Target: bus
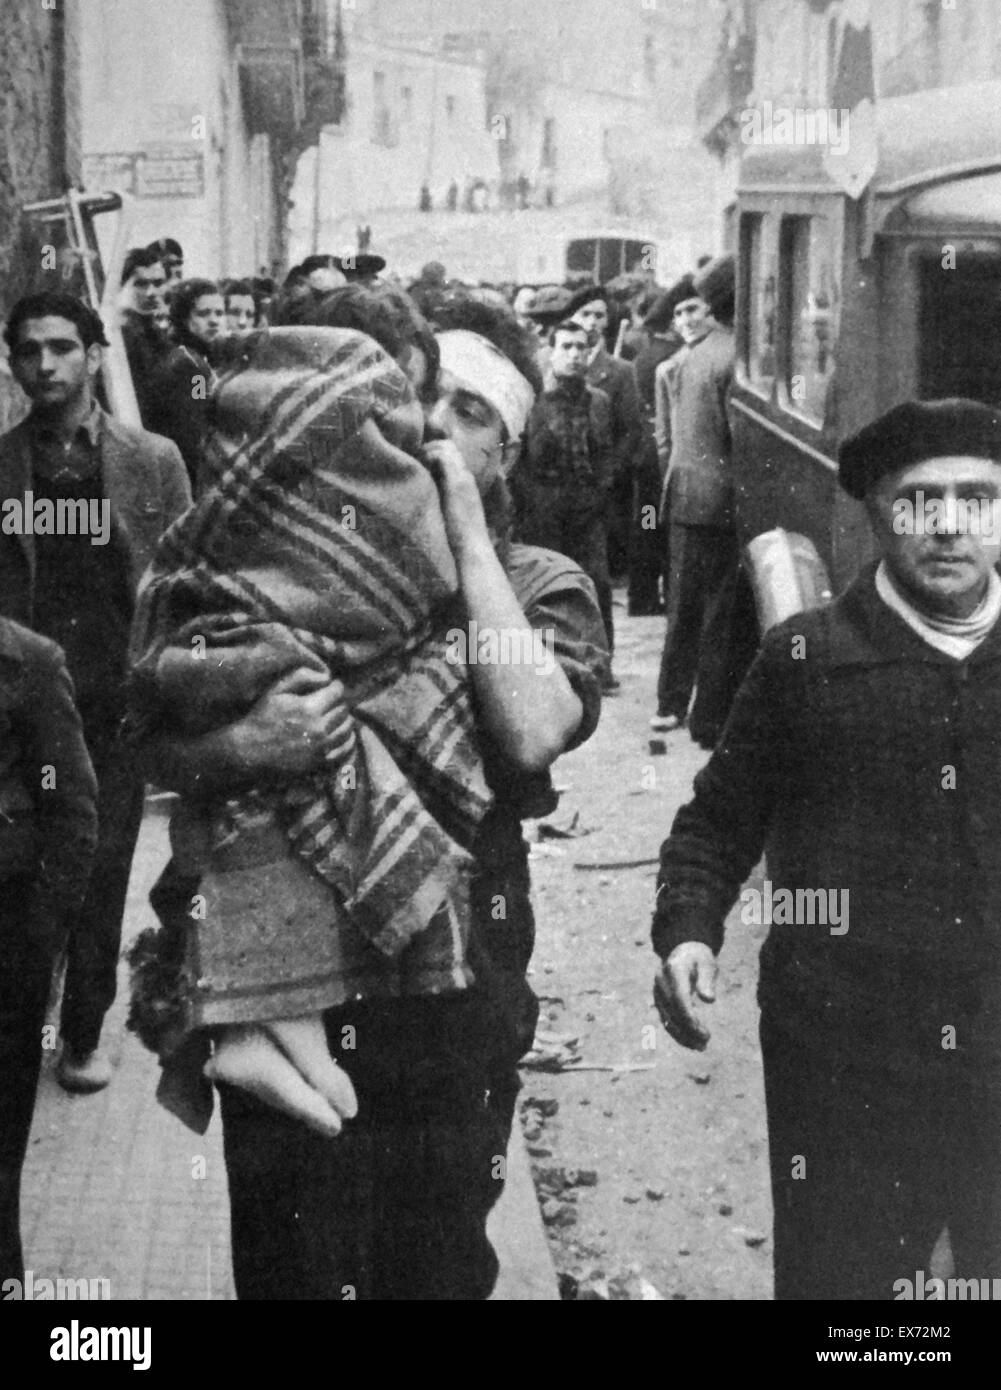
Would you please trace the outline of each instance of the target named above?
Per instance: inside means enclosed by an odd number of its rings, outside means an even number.
[[[1001,81],[892,97],[877,103],[879,150],[877,173],[856,202],[827,176],[821,146],[748,146],[742,161],[737,198],[736,362],[731,402],[738,530],[745,544],[777,527],[809,539],[826,568],[832,592],[840,592],[875,551],[864,509],[837,487],[836,461],[839,442],[904,399],[964,396],[1001,405]]]

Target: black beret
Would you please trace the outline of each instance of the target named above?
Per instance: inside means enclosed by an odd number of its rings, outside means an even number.
[[[693,276],[695,293],[706,301],[713,313],[731,306],[735,292],[735,258],[731,253],[712,260]]]
[[[1001,410],[970,399],[950,398],[934,401],[909,401],[894,407],[841,444],[838,457],[840,485],[852,496],[861,500],[882,477],[928,459],[952,456],[969,456],[1001,463]]]
[[[571,318],[586,305],[595,301],[600,301],[609,307],[614,297],[606,287],[595,285],[583,287],[575,292],[566,307],[564,317]]]
[[[664,332],[672,326],[674,312],[679,304],[696,297],[693,278],[690,274],[686,274],[673,285],[659,296],[643,320],[644,327],[654,332]]]
[[[332,256],[333,264],[345,275],[363,276],[376,274],[385,269],[387,263],[385,258],[375,253],[360,251]]]

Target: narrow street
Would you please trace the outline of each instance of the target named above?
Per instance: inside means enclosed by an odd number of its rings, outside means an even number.
[[[666,757],[649,754],[647,725],[664,620],[626,619],[621,594],[617,610],[621,695],[606,702],[595,738],[557,765],[556,782],[568,788],[551,824],[589,833],[538,840],[532,859],[539,932],[531,983],[543,1000],[543,1029],[577,1037],[579,1054],[588,1064],[642,1066],[647,1071],[524,1072],[523,1121],[551,1258],[564,1292],[623,1298],[662,1297],[717,1300],[770,1297],[770,1218],[760,1068],[757,1060],[753,980],[759,932],[738,926],[726,948],[713,1039],[706,1054],[682,1052],[662,1031],[650,998],[653,964],[648,935],[655,867],[578,867],[652,859],[704,756],[682,732],[668,736]],[[88,1098],[68,1096],[55,1082],[53,1051],[44,1066],[23,1184],[23,1225],[27,1264],[39,1277],[108,1278],[113,1298],[232,1300],[225,1174],[218,1117],[200,1138],[156,1104],[157,1063],[124,1028],[128,989],[122,962],[119,995],[104,1032],[117,1072],[108,1090]],[[555,1284],[518,1152],[510,1192],[492,1227],[504,1264],[497,1298],[519,1300],[555,1297]],[[125,942],[152,920],[146,896],[167,855],[165,808],[152,803],[134,863]]]
[[[616,611],[618,696],[606,701],[598,731],[589,743],[557,764],[556,781],[568,787],[553,823],[591,832],[574,839],[542,839],[532,857],[538,932],[532,984],[543,1001],[543,1028],[579,1039],[576,1051],[587,1064],[646,1066],[638,1071],[524,1072],[523,1117],[556,1268],[593,1296],[636,1299],[644,1296],[696,1300],[771,1298],[771,1215],[755,992],[758,949],[766,929],[745,926],[731,913],[731,933],[722,954],[718,1003],[711,1008],[712,1039],[705,1054],[681,1050],[663,1031],[651,998],[654,964],[649,929],[659,846],[706,756],[683,731],[667,734],[664,757],[648,752],[648,728],[663,630],[663,618],[627,619],[619,592]],[[573,1295],[573,1283],[564,1276],[564,1297]],[[593,867],[638,862],[638,867]]]

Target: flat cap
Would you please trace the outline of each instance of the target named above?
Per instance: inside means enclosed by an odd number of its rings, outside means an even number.
[[[560,286],[545,286],[537,291],[530,317],[541,322],[557,322],[564,318],[572,297],[570,291]]]
[[[933,401],[909,401],[896,406],[842,442],[838,453],[839,483],[850,495],[861,500],[882,477],[928,459],[955,456],[969,456],[1001,463],[1001,409],[967,398],[949,398]]]
[[[714,314],[718,311],[732,305],[735,293],[735,257],[731,254],[726,254],[711,261],[696,272],[693,278],[695,294],[705,300]]]

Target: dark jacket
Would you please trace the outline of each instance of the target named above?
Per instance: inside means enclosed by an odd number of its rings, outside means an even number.
[[[72,684],[59,646],[11,621],[0,618],[0,885],[23,876],[35,881],[24,929],[46,950],[55,952],[65,929],[67,916],[83,900],[97,839],[96,783],[75,704]]]
[[[731,529],[733,525],[732,441],[727,414],[727,402],[733,374],[734,338],[732,329],[715,323],[705,337],[684,353],[671,360],[671,366],[662,370],[675,404],[670,420],[672,437],[669,467],[671,523]]]
[[[165,528],[190,505],[191,495],[185,467],[174,443],[155,435],[125,425],[101,411],[100,454],[104,491],[111,504],[112,527],[129,556],[130,579],[133,593]],[[33,622],[35,567],[34,537],[0,535],[0,612],[30,627]],[[32,461],[30,427],[26,420],[0,438],[0,498],[21,498],[32,488]]]
[[[141,419],[145,428],[151,428],[149,421],[154,402],[155,376],[170,351],[170,342],[165,333],[157,327],[152,318],[129,309],[122,312],[121,331]]]
[[[636,464],[642,435],[642,416],[634,371],[631,364],[611,356],[602,343],[588,368],[586,380],[590,386],[605,393],[610,401],[610,418],[613,453],[613,473],[616,478],[632,472]]]
[[[871,565],[835,604],[792,618],[770,631],[736,699],[720,745],[695,781],[695,799],[680,810],[661,852],[661,884],[653,931],[655,948],[663,957],[685,939],[720,947],[725,916],[764,850],[771,889],[848,890],[848,932],[834,934],[822,924],[774,924],[761,954],[761,1006],[803,1043],[899,1071],[1001,1065],[1001,631],[999,623],[970,657],[959,663],[925,643],[876,595]],[[942,1030],[955,1027],[955,1048]]]
[[[606,394],[589,386],[586,382],[574,383],[555,382],[536,399],[526,427],[521,456],[512,478],[512,490],[516,498],[520,498],[522,484],[572,487],[576,489],[582,513],[603,510],[614,478],[614,458],[610,400]],[[586,478],[574,477],[572,461],[568,459],[565,442],[571,416],[583,407],[587,412],[588,469]]]
[[[215,380],[215,371],[207,356],[198,350],[193,342],[183,342],[176,345],[155,372],[149,407],[143,418],[146,429],[175,442],[184,461],[193,493],[202,467],[202,453],[208,426],[209,395]]]

